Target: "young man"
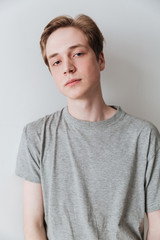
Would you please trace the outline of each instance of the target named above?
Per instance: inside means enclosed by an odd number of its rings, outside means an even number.
[[[100,72],[105,68],[105,61],[103,51],[103,36],[94,21],[86,15],[80,15],[73,19],[67,16],[60,16],[52,20],[45,28],[41,38],[40,44],[44,60],[60,92],[67,97],[67,106],[54,113],[29,123],[24,127],[21,140],[17,159],[16,174],[24,179],[24,232],[26,240],[117,240],[138,240],[143,239],[144,229],[144,215],[146,211],[149,222],[149,230],[147,240],[160,240],[160,135],[156,127],[151,123],[128,114],[119,106],[109,106],[103,100],[100,81]]]

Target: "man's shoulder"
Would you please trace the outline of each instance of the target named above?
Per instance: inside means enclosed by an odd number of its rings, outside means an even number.
[[[61,115],[63,108],[61,109],[56,111],[52,113],[44,115],[44,116],[37,119],[33,121],[31,121],[25,124],[24,128],[30,136],[31,133],[32,134],[41,134],[44,128],[50,128],[50,127],[55,125],[56,127],[57,122],[59,119]]]
[[[146,133],[151,133],[151,132],[156,135],[159,135],[159,131],[155,124],[152,122],[146,119],[141,118],[137,116],[131,115],[133,114],[126,113],[126,120],[129,127],[133,128],[133,130],[134,130],[138,129],[136,130],[142,131]]]

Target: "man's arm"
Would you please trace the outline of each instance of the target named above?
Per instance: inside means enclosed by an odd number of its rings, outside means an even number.
[[[147,240],[160,240],[160,210],[158,210],[153,212],[147,213],[146,212],[148,219],[148,225],[149,225],[148,229]]]
[[[25,240],[47,240],[46,235],[45,229],[43,223],[44,209],[43,204],[43,200],[42,193],[41,184],[28,181],[24,180],[23,197],[23,202],[24,222],[24,232]]]

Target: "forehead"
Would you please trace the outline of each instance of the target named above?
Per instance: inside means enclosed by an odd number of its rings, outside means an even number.
[[[89,47],[89,46],[86,35],[80,30],[74,27],[64,27],[58,29],[50,35],[47,41],[46,46],[46,53],[47,57],[51,52],[56,52],[60,53],[69,49],[70,46],[78,45],[79,44],[87,46],[85,47]]]

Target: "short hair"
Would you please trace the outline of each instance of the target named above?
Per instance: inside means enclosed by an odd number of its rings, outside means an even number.
[[[99,56],[100,54],[103,49],[103,44],[104,38],[100,30],[94,21],[88,16],[83,14],[79,14],[75,19],[67,15],[62,15],[55,18],[50,21],[46,26],[41,36],[40,42],[40,46],[43,59],[45,63],[48,67],[49,69],[49,65],[46,54],[46,44],[49,37],[53,32],[60,28],[65,27],[74,27],[80,30],[84,33],[87,38],[89,46],[92,48],[96,56],[98,62]]]

